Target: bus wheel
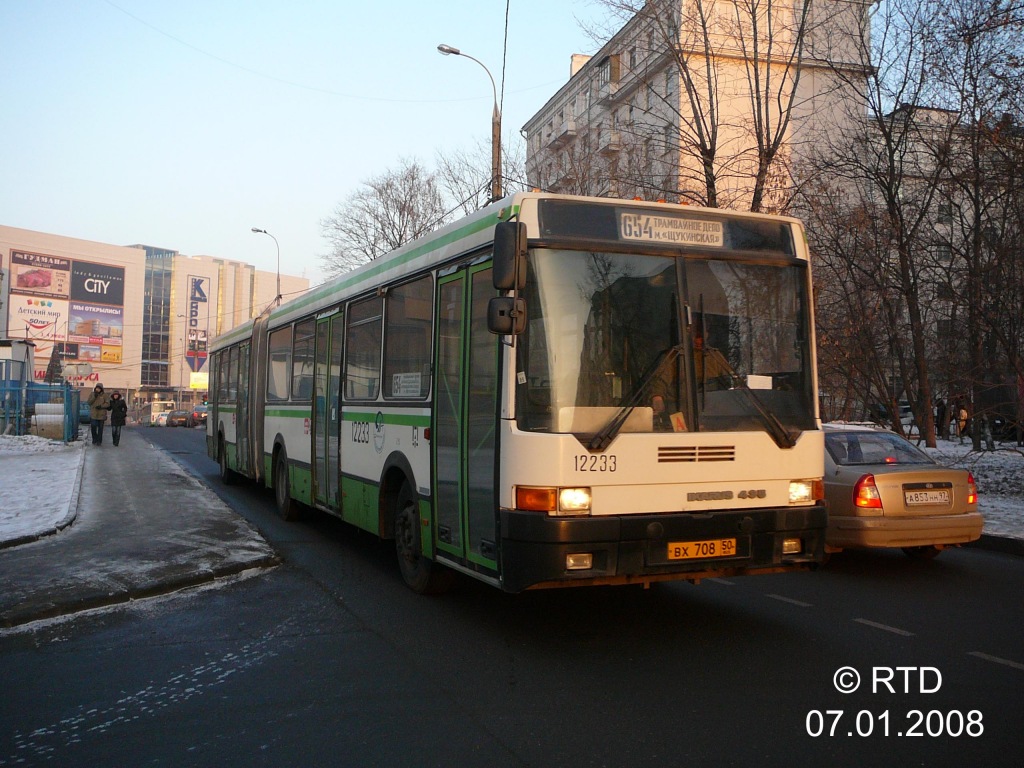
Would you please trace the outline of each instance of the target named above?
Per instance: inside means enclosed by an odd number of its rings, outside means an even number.
[[[424,557],[422,553],[421,525],[418,507],[418,501],[407,481],[403,483],[395,501],[394,527],[396,551],[399,565],[404,580],[411,589],[420,594],[436,594],[447,590],[453,582],[453,572]]]
[[[282,447],[275,455],[275,460],[273,468],[273,481],[276,505],[279,516],[284,520],[291,521],[298,519],[299,515],[298,503],[290,496],[290,483],[286,450]]]
[[[218,444],[218,453],[219,475],[222,482],[227,485],[235,484],[237,478],[237,474],[227,466],[226,447],[222,438]]]

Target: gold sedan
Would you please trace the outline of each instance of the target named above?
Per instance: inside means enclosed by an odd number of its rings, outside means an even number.
[[[942,549],[976,540],[982,535],[983,519],[977,508],[977,491],[973,475],[967,470],[944,467],[899,435],[881,428],[825,424],[825,490],[829,513],[826,546],[828,552],[836,552],[848,547],[899,547],[910,556],[928,558],[936,556]]]

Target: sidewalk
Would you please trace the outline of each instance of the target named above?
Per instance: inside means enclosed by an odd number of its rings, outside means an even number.
[[[119,447],[112,447],[108,435],[102,447],[73,445],[49,454],[0,454],[0,500],[10,495],[14,482],[23,485],[27,493],[45,491],[50,523],[42,515],[33,532],[31,520],[7,527],[9,536],[0,551],[0,627],[11,627],[37,620],[175,591],[250,569],[275,565],[279,560],[267,542],[209,489],[179,466],[168,454],[147,442],[141,429],[126,428]],[[51,485],[46,478],[56,473],[63,481]]]

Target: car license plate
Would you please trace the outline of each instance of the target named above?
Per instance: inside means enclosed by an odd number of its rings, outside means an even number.
[[[921,490],[919,491],[905,491],[905,501],[908,506],[923,505],[948,505],[950,502],[949,490]]]
[[[737,550],[735,538],[725,538],[712,540],[677,542],[669,542],[667,556],[668,560],[679,560],[726,557],[736,556]]]

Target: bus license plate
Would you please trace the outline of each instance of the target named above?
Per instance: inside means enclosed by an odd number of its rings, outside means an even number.
[[[678,560],[729,557],[736,555],[736,538],[731,538],[710,540],[679,542],[668,542],[667,560]]]
[[[927,491],[905,491],[905,500],[907,505],[935,505],[940,504],[947,505],[950,503],[949,490],[929,490]]]

